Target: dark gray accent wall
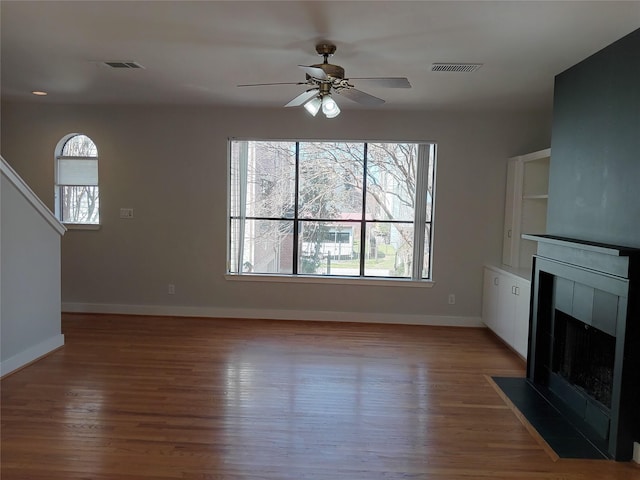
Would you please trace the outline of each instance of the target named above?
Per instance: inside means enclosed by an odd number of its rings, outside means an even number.
[[[557,76],[555,84],[547,232],[551,234],[584,240],[636,247],[640,247],[640,28]]]

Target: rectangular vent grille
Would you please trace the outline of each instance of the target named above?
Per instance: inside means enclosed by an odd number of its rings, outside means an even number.
[[[483,64],[479,63],[433,63],[432,66],[431,71],[438,72],[473,72],[479,69]]]
[[[120,68],[129,69],[137,69],[144,68],[142,65],[136,62],[104,62],[104,64],[108,66],[108,67],[122,69]]]

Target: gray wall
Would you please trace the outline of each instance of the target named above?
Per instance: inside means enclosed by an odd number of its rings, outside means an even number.
[[[87,134],[97,143],[100,161],[101,229],[97,231],[69,230],[62,240],[62,307],[89,310],[241,316],[287,317],[287,311],[301,317],[427,323],[448,318],[480,321],[483,263],[500,261],[507,157],[549,147],[549,114],[484,112],[449,114],[440,113],[345,110],[338,119],[311,118],[301,109],[251,109],[112,106],[65,106],[5,103],[2,107],[2,154],[51,208],[53,204],[54,147],[63,136],[74,131]],[[226,244],[226,195],[227,137],[410,140],[437,141],[438,147],[433,274],[435,285],[431,288],[243,282],[225,280]],[[135,208],[134,220],[118,219],[121,206]],[[167,283],[176,284],[176,295],[167,295]],[[446,303],[449,293],[456,294],[456,305]]]
[[[640,247],[640,28],[557,76],[555,82],[551,161],[547,228],[548,233],[583,240],[635,247]],[[640,426],[635,433],[636,440],[640,439]]]
[[[640,247],[640,28],[557,76],[555,83],[552,147],[548,211],[548,233],[585,240],[636,247]]]

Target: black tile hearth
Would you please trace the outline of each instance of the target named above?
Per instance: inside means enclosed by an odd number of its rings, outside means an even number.
[[[599,459],[609,458],[601,452],[590,442],[555,408],[548,402],[526,378],[506,377],[492,377],[497,385],[560,458]]]

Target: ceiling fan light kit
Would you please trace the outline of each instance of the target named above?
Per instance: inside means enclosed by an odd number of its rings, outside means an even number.
[[[307,65],[297,65],[307,74],[304,82],[248,84],[238,85],[243,87],[248,86],[281,85],[306,85],[311,87],[287,103],[284,107],[294,107],[303,106],[314,118],[321,108],[326,118],[334,118],[340,114],[340,109],[332,96],[333,93],[343,96],[354,102],[369,106],[375,106],[383,104],[384,100],[357,89],[345,75],[345,70],[340,66],[328,63],[328,57],[334,55],[337,46],[330,44],[318,44],[315,51],[324,58],[323,64]],[[350,80],[361,80],[375,86],[391,88],[412,88],[406,77],[375,77],[373,78],[356,78]]]

